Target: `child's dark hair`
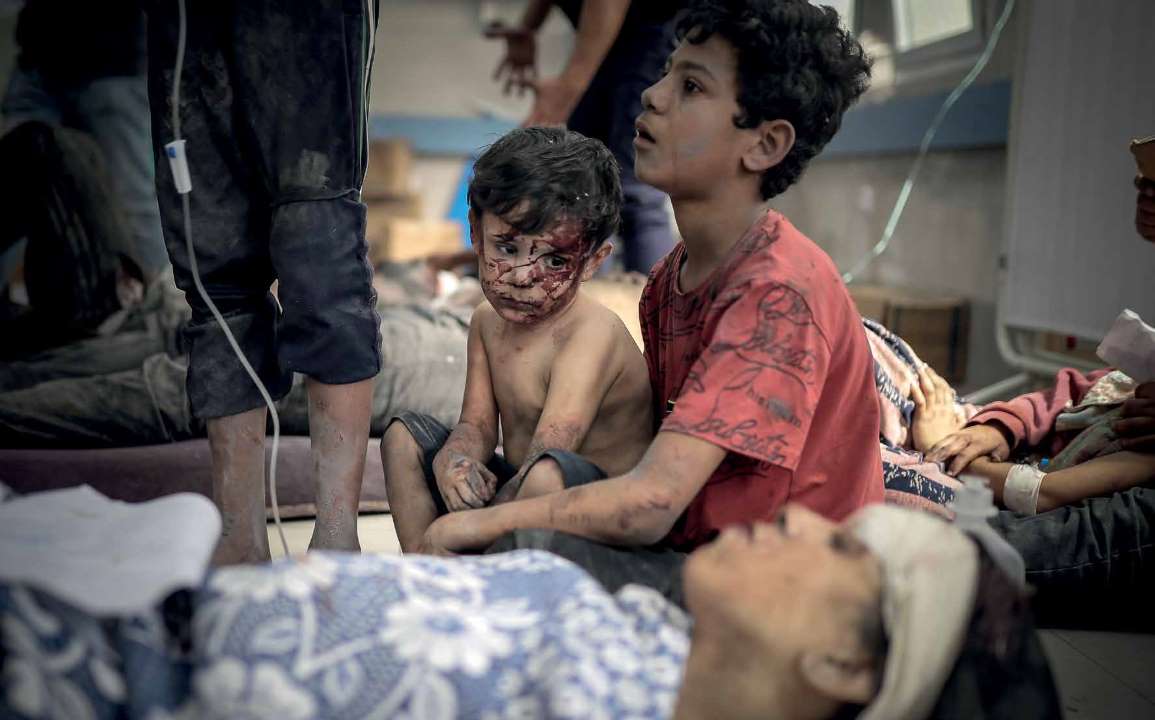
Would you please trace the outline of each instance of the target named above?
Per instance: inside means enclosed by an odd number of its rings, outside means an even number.
[[[753,128],[765,120],[787,119],[795,129],[795,143],[785,159],[762,175],[761,194],[765,200],[781,193],[798,180],[810,159],[817,155],[839,129],[843,114],[869,86],[870,62],[860,44],[840,26],[838,12],[828,7],[813,5],[807,0],[695,0],[678,19],[677,38],[693,44],[702,43],[717,34],[736,48],[739,115],[733,119],[738,128]]]
[[[564,222],[576,222],[594,250],[618,229],[622,197],[618,163],[604,144],[575,132],[555,127],[532,127],[511,131],[489,147],[476,162],[468,193],[469,207],[478,214],[489,212],[502,218],[521,233],[537,234]],[[525,201],[524,210],[518,207]]]

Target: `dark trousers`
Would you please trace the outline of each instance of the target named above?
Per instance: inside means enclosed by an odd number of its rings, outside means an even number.
[[[487,554],[506,552],[521,549],[533,549],[544,550],[569,560],[587,572],[612,594],[627,584],[643,585],[658,591],[667,599],[684,608],[684,599],[682,583],[682,570],[687,555],[674,550],[658,548],[625,548],[606,545],[577,536],[552,530],[518,530],[504,536],[488,549]]]
[[[1155,630],[1151,610],[1155,602],[1155,488],[1141,486],[1105,497],[1091,498],[1076,504],[1033,516],[1023,516],[1007,511],[1000,512],[992,523],[1023,556],[1027,571],[1027,580],[1037,591],[1033,604],[1041,624],[1088,628],[1095,627]]]
[[[620,232],[623,264],[626,270],[645,273],[673,247],[674,239],[666,207],[666,194],[639,181],[634,174],[634,122],[642,110],[641,93],[660,78],[663,67],[674,47],[672,23],[662,25],[637,25],[624,28],[567,123],[569,128],[605,143],[619,162],[624,199]]]
[[[28,240],[25,256],[25,280],[32,312],[22,321],[3,327],[0,357],[11,357],[59,344],[88,334],[121,306],[116,293],[120,253],[126,249],[129,237],[126,221],[112,192],[100,147],[83,132],[32,121],[21,124],[0,139],[0,249],[1,254],[22,237]]]
[[[359,198],[366,162],[366,97],[376,12],[375,0],[199,0],[188,4],[188,26],[179,111],[193,189],[189,196],[193,241],[202,281],[265,385],[277,399],[288,392],[293,371],[329,384],[351,383],[373,377],[380,367],[378,324],[364,232],[365,209]],[[205,418],[232,415],[261,406],[262,400],[195,289],[187,253],[181,203],[162,146],[174,138],[171,103],[179,14],[175,0],[156,0],[149,5],[149,87],[162,224],[177,283],[186,293],[194,315],[185,332],[190,354],[188,394],[195,415]],[[279,280],[278,303],[269,291],[273,280]]]

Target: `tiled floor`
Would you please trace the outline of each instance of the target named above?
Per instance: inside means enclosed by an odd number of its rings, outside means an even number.
[[[1057,681],[1066,717],[1090,720],[1155,718],[1155,635],[1061,630],[1043,630],[1042,639]]]
[[[1042,632],[1042,641],[1050,659],[1059,688],[1066,718],[1082,720],[1106,720],[1155,719],[1155,636],[1119,633],[1047,630]],[[394,554],[399,551],[391,516],[387,514],[364,515],[359,518],[359,533],[363,552]],[[286,539],[293,554],[305,552],[314,524],[310,519],[285,522]],[[274,528],[270,523],[269,536],[274,556],[283,554]]]

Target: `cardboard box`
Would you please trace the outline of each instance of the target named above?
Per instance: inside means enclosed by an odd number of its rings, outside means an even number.
[[[404,196],[409,194],[413,161],[412,147],[408,140],[397,137],[370,141],[368,149],[368,164],[361,195],[367,200],[376,198]]]
[[[395,196],[385,195],[373,197],[363,197],[362,200],[367,207],[367,224],[371,225],[384,219],[392,217],[398,217],[419,220],[423,218],[423,204],[421,196],[415,193],[406,193],[408,194]]]
[[[969,301],[953,296],[939,296],[929,293],[898,288],[869,285],[853,285],[848,288],[861,314],[879,322],[906,341],[918,355],[946,380],[956,386],[965,381],[968,352],[969,322]]]
[[[384,261],[401,262],[423,258],[438,254],[455,252],[464,248],[464,233],[460,224],[446,220],[421,220],[399,217],[384,217],[371,225],[367,224],[366,235],[369,246],[369,260],[374,265]]]

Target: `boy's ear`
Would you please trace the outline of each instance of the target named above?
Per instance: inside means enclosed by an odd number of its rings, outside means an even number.
[[[743,168],[751,173],[760,174],[779,164],[791,150],[795,141],[795,130],[789,121],[782,119],[763,121],[755,130],[757,134],[754,141],[748,147],[742,158]]]
[[[581,277],[581,282],[585,282],[591,279],[601,266],[611,254],[614,246],[610,240],[606,240],[590,258],[584,266]]]
[[[808,683],[828,698],[844,703],[866,705],[873,699],[876,691],[878,669],[874,663],[868,660],[845,658],[821,651],[805,651],[799,659],[799,670]]]

